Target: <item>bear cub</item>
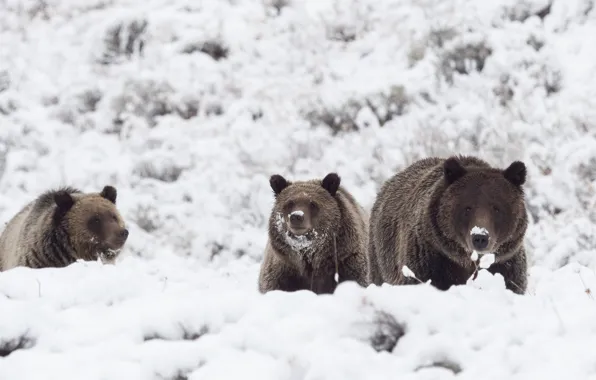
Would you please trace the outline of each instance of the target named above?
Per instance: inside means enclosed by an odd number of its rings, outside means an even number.
[[[0,271],[20,266],[35,268],[54,267],[64,267],[78,260],[95,260],[100,259],[104,262],[113,263],[128,238],[128,231],[121,216],[116,207],[117,190],[111,186],[105,186],[100,193],[85,193],[70,187],[47,191],[28,204],[8,222],[0,238]]]
[[[273,290],[291,291],[310,290],[317,294],[333,293],[338,283],[345,281],[354,281],[362,286],[366,286],[366,255],[368,232],[368,218],[364,210],[347,190],[340,186],[340,177],[335,173],[330,173],[322,179],[290,182],[280,175],[271,176],[270,185],[274,192],[275,202],[269,220],[268,239],[259,276],[259,291],[263,293]],[[336,283],[336,272],[338,276]]]
[[[444,291],[453,285],[464,284],[476,272],[478,257],[490,253],[494,254],[494,263],[487,268],[492,274],[499,273],[504,277],[507,289],[519,294],[525,293],[527,284],[527,262],[524,244],[527,221],[523,187],[526,179],[526,168],[523,162],[515,161],[504,170],[493,168],[481,159],[470,156],[455,156],[447,159],[429,158],[419,160],[391,178],[382,186],[371,211],[368,265],[369,269],[368,280],[378,285],[384,282],[392,284],[416,284],[417,280],[405,276],[402,272],[404,264],[413,271],[419,280],[425,282],[430,279],[432,285]]]

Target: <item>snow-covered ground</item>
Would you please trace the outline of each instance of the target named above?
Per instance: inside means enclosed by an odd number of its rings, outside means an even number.
[[[505,379],[596,378],[596,359],[590,349],[596,339],[596,302],[589,290],[596,285],[596,55],[596,11],[591,0],[508,0],[201,0],[2,0],[0,6],[0,224],[9,220],[24,204],[47,188],[65,184],[96,192],[108,183],[118,187],[118,205],[132,232],[122,258],[115,267],[82,262],[63,269],[32,270],[20,268],[0,273],[0,379],[263,379],[476,378]],[[498,278],[479,277],[484,289],[464,285],[443,293],[426,286],[357,289],[353,284],[341,285],[333,297],[306,293],[258,295],[256,283],[273,196],[267,180],[274,172],[295,180],[339,172],[343,184],[368,209],[382,181],[417,158],[455,153],[475,154],[502,168],[518,158],[528,165],[527,201],[531,222],[526,238],[532,266],[528,296],[517,296],[503,290]]]

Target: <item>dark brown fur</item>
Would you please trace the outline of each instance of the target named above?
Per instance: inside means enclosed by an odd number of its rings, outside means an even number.
[[[354,281],[362,286],[366,286],[366,255],[368,232],[368,220],[365,212],[349,192],[339,186],[341,180],[335,173],[331,173],[322,180],[314,180],[291,183],[278,175],[271,176],[270,183],[276,198],[269,222],[268,239],[259,277],[259,291],[263,293],[272,290],[292,291],[301,290],[310,290],[318,294],[333,293],[337,285],[334,278],[336,271],[336,253],[340,284],[344,281]],[[297,221],[292,218],[297,211],[304,213]],[[301,247],[291,243],[300,239],[305,244]],[[293,238],[295,232],[302,238]]]
[[[525,292],[527,284],[527,271],[526,256],[523,242],[527,226],[527,217],[522,186],[525,181],[526,169],[522,162],[514,162],[505,170],[491,168],[488,163],[475,157],[461,156],[447,159],[427,158],[416,162],[387,181],[379,192],[371,213],[368,263],[369,269],[368,278],[370,282],[379,285],[384,282],[392,284],[414,284],[419,282],[402,274],[402,266],[407,265],[419,279],[425,282],[430,279],[432,284],[443,291],[456,284],[465,284],[475,270],[475,265],[470,256],[475,247],[469,230],[476,225],[486,228],[489,232],[488,245],[482,251],[495,253],[496,262],[488,268],[490,272],[503,274],[508,289],[520,294]]]
[[[116,189],[107,185],[100,193],[85,194],[76,189],[68,187],[46,192],[27,205],[9,221],[0,237],[0,271],[19,266],[35,268],[54,267],[64,267],[78,260],[96,260],[100,258],[105,262],[112,262],[126,241],[128,234],[123,221],[115,205],[117,194]]]

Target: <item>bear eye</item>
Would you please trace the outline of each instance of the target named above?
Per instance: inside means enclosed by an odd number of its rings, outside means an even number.
[[[468,214],[471,212],[471,206],[470,208],[469,206],[465,208],[465,213]]]
[[[315,202],[311,201],[310,202],[310,206],[311,210],[316,210],[317,208],[317,206]]]
[[[287,203],[287,207],[290,209],[293,209],[295,205],[296,204],[292,201],[290,201]]]
[[[496,206],[492,206],[493,210],[497,213],[501,212],[500,211],[500,209]]]
[[[91,224],[95,226],[98,226],[101,222],[101,221],[99,217],[100,216],[93,216],[90,221]]]

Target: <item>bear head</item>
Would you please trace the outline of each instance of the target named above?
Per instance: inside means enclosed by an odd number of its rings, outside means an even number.
[[[284,242],[291,249],[295,251],[312,248],[329,237],[339,224],[341,212],[335,198],[340,185],[340,177],[335,173],[329,173],[321,180],[298,181],[293,183],[277,174],[270,177],[270,185],[274,193],[275,201],[270,222],[270,234],[274,240]]]
[[[94,260],[99,257],[104,261],[112,261],[118,254],[127,240],[129,233],[121,216],[116,207],[117,190],[111,186],[105,186],[100,193],[73,193],[66,190],[57,191],[54,195],[54,200],[56,204],[56,211],[54,217],[54,222],[64,227],[71,245],[80,259]]]
[[[474,251],[481,254],[494,253],[497,261],[507,260],[512,253],[510,248],[519,244],[525,233],[527,222],[523,188],[526,178],[526,168],[523,162],[517,161],[513,162],[504,170],[487,167],[468,166],[464,167],[458,158],[452,157],[444,161],[443,170],[444,190],[438,200],[437,223],[442,235],[455,247],[448,254],[458,256],[465,255],[469,258]],[[456,257],[456,262],[464,258]]]

